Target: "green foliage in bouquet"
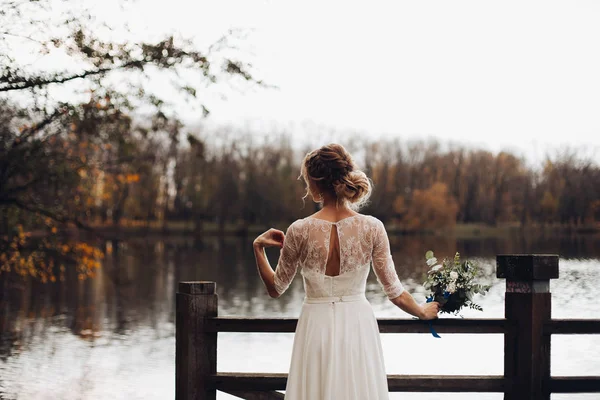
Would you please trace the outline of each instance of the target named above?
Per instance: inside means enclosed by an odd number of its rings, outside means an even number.
[[[457,314],[461,308],[466,307],[477,310],[483,311],[482,307],[473,301],[474,294],[484,294],[490,289],[490,285],[483,285],[473,282],[480,275],[480,269],[478,265],[469,260],[461,261],[459,253],[456,253],[453,260],[445,259],[439,264],[432,251],[427,251],[425,255],[427,264],[430,268],[427,278],[423,285],[426,290],[430,292],[429,301],[433,300],[440,303],[441,308],[441,312]]]

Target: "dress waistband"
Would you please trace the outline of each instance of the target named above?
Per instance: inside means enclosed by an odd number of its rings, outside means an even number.
[[[363,294],[359,294],[355,295],[338,296],[326,297],[310,297],[312,298],[306,297],[303,302],[310,304],[327,303],[349,302],[353,302],[362,300],[366,300],[366,296]]]

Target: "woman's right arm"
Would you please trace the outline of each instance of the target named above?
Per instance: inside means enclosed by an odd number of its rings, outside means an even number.
[[[421,305],[417,304],[413,296],[406,291],[404,291],[401,295],[397,297],[390,300],[391,302],[404,311],[423,320],[428,320],[437,318],[439,310],[439,303],[435,302],[432,302]]]

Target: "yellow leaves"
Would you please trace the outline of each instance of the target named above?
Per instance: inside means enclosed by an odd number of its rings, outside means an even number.
[[[122,174],[117,174],[115,178],[117,182],[121,183],[122,184],[139,182],[140,180],[140,176],[139,174],[129,173],[124,173]],[[116,183],[114,186],[114,190],[119,190],[119,187]]]
[[[86,243],[77,243],[74,247],[74,251],[77,256],[77,268],[80,274],[87,277],[91,277],[95,275],[94,270],[101,268],[100,260],[104,258],[104,255],[100,249],[90,245]]]
[[[129,174],[127,175],[126,176],[126,181],[129,183],[135,182],[139,182],[140,178],[140,175],[138,174]]]
[[[23,227],[20,223],[17,227],[17,235],[16,235],[14,243],[19,246],[23,246],[24,245],[27,238],[31,236],[31,233],[27,232],[28,233],[24,232]]]
[[[8,272],[11,270],[10,265],[5,261],[7,260],[6,255],[7,254],[4,253],[0,254],[0,272]]]
[[[43,283],[55,282],[59,279],[64,280],[66,269],[64,263],[56,263],[57,259],[72,265],[76,269],[79,279],[85,279],[95,276],[97,270],[101,268],[101,261],[105,256],[99,248],[85,242],[63,243],[59,242],[55,236],[46,236],[36,243],[29,243],[30,234],[23,232],[22,226],[18,226],[15,235],[10,239],[5,251],[0,253],[0,273],[8,273],[12,272],[22,277],[28,276],[38,280]],[[50,230],[53,234],[58,232],[57,227],[51,225]]]

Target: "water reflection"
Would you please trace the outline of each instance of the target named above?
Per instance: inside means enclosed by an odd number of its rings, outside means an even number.
[[[219,310],[221,314],[251,316],[296,316],[303,297],[301,279],[296,279],[287,293],[276,301],[269,299],[256,272],[251,247],[252,238],[208,238],[202,239],[169,237],[158,240],[140,239],[106,242],[111,252],[105,259],[100,274],[94,279],[79,281],[74,273],[68,274],[64,282],[44,285],[31,281],[19,281],[0,276],[0,399],[71,399],[102,398],[157,399],[174,398],[174,299],[178,282],[184,280],[212,280],[218,282]],[[600,312],[594,293],[600,282],[600,236],[553,235],[533,237],[516,233],[506,238],[476,238],[465,240],[436,236],[391,236],[394,257],[401,280],[421,297],[418,286],[424,275],[423,254],[431,248],[439,256],[452,256],[456,251],[480,261],[486,272],[486,279],[495,286],[482,303],[486,311],[476,317],[502,317],[504,284],[494,277],[495,255],[511,253],[548,253],[561,255],[561,280],[552,282],[553,300],[553,316],[561,318],[600,318]],[[278,350],[266,352],[259,350],[265,344],[264,335],[227,334],[220,339],[220,370],[286,370],[291,336],[270,335],[269,346],[280,345]],[[600,341],[590,336],[578,339],[575,345],[571,338],[557,337],[553,344],[553,374],[600,374],[599,354],[588,350],[600,348]],[[384,337],[384,346],[391,348],[390,352],[403,351],[407,360],[413,358],[408,366],[390,356],[388,368],[395,373],[454,373],[450,371],[433,371],[421,363],[422,353],[412,355],[394,346],[405,340],[403,349],[425,347],[450,354],[449,346],[473,346],[473,338],[466,335],[449,335],[437,350],[425,335],[409,335],[409,339]],[[501,339],[477,337],[476,342],[490,353],[490,362],[469,373],[501,373]],[[367,294],[378,316],[401,315],[384,297],[372,273],[367,288]],[[585,370],[567,355],[570,350],[591,361]],[[276,261],[278,250],[267,251],[273,265]],[[434,398],[430,395],[401,395],[405,398]],[[479,363],[475,357],[472,362],[464,361],[464,365]]]

